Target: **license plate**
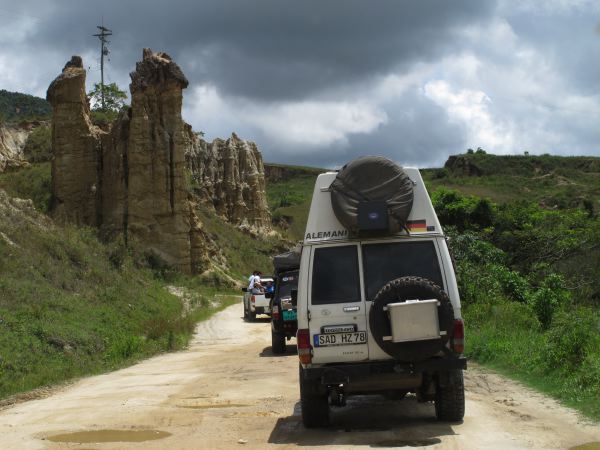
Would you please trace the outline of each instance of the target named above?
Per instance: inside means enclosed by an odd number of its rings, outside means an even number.
[[[284,310],[283,313],[283,320],[286,321],[290,321],[297,320],[297,311],[295,310]]]
[[[358,331],[360,332],[345,333],[323,334],[318,334],[313,336],[314,347],[337,346],[344,345],[363,344],[367,342],[367,335],[366,331]]]

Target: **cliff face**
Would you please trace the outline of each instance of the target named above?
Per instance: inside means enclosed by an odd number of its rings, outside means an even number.
[[[16,125],[0,125],[0,173],[9,170],[17,169],[28,165],[22,152],[30,132],[29,128]]]
[[[208,205],[229,222],[238,225],[248,225],[260,230],[268,230],[271,225],[271,219],[266,198],[264,167],[261,155],[255,143],[240,139],[234,132],[228,140],[216,139],[210,144],[192,133],[190,137],[190,144],[186,153],[187,164],[192,176],[193,190],[203,204]]]
[[[53,161],[52,165],[53,217],[62,222],[71,222],[79,225],[98,226],[102,220],[99,216],[100,210],[101,193],[99,187],[100,178],[99,174],[101,153],[99,136],[104,132],[92,125],[89,116],[89,108],[85,91],[86,72],[80,56],[73,56],[63,69],[62,73],[50,85],[47,92],[47,99],[53,107],[52,134]]]
[[[481,176],[482,172],[480,168],[471,161],[467,156],[463,155],[450,155],[444,166],[444,167],[450,171],[460,176]]]
[[[131,107],[120,115],[107,133],[91,124],[85,90],[85,71],[79,57],[73,57],[47,91],[54,110],[52,129],[54,158],[52,169],[54,202],[53,216],[72,223],[99,227],[108,235],[123,235],[126,241],[132,238],[170,265],[186,273],[203,271],[216,261],[222,264],[218,248],[205,233],[196,211],[208,205],[231,223],[250,226],[259,231],[270,229],[270,216],[267,206],[262,158],[255,144],[241,140],[234,135],[226,141],[218,139],[210,144],[198,138],[182,120],[182,90],[188,86],[188,80],[168,55],[144,49],[143,58],[131,74]],[[196,187],[193,193],[188,189],[188,175]]]

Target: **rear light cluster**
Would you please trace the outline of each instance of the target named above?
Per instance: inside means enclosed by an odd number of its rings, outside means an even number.
[[[272,317],[274,320],[278,320],[280,315],[279,313],[279,309],[278,305],[273,305],[272,312]]]
[[[255,303],[256,299],[254,295],[252,295],[251,298],[251,302],[254,303]]]
[[[297,346],[299,359],[302,364],[310,364],[312,359],[311,351],[312,347],[310,341],[310,336],[309,329],[298,329],[297,334]]]
[[[464,351],[464,323],[461,318],[454,321],[453,338],[453,348],[454,352],[462,354]]]

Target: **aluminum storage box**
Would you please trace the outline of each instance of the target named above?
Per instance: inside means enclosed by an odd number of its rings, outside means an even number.
[[[383,340],[390,340],[393,342],[404,342],[426,340],[439,339],[440,335],[438,315],[438,299],[429,299],[427,300],[408,300],[404,302],[392,303],[387,305],[387,309],[390,321],[392,336],[386,336]]]

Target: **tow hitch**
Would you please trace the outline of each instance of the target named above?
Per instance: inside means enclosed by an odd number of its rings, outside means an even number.
[[[330,402],[331,406],[341,407],[346,406],[346,396],[344,392],[344,386],[340,384],[340,385],[333,387],[330,392]]]

